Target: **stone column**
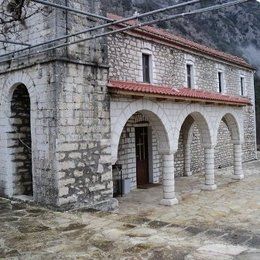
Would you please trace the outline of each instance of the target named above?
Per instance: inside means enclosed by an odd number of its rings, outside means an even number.
[[[234,175],[232,177],[233,179],[240,180],[244,178],[244,176],[242,166],[242,151],[241,144],[235,144],[233,145],[234,157]]]
[[[168,206],[170,206],[178,203],[178,201],[175,195],[175,189],[174,170],[174,154],[164,154],[163,157],[163,198],[160,203],[160,204]]]
[[[205,149],[204,147],[205,165],[205,183],[202,187],[203,190],[214,190],[218,187],[215,185],[214,176],[214,147],[206,147]]]
[[[191,170],[191,156],[190,145],[186,144],[184,148],[184,175],[186,176],[190,176],[192,175]]]

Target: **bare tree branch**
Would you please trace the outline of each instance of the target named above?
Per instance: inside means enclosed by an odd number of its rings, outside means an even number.
[[[25,25],[26,20],[28,19],[37,13],[41,11],[41,9],[36,7],[36,4],[31,2],[30,0],[0,0],[0,37],[5,39],[7,40],[11,38],[12,38],[18,34],[20,30],[19,25]]]

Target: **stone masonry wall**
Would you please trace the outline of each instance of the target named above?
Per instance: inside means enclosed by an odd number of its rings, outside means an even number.
[[[183,176],[184,172],[184,151],[183,136],[183,132],[181,129],[178,142],[178,149],[174,156],[174,162],[175,170],[174,172],[175,176]]]
[[[35,201],[45,204],[64,207],[86,205],[90,207],[104,207],[109,208],[112,195],[112,173],[110,147],[110,133],[109,98],[106,87],[107,83],[107,50],[106,37],[92,41],[88,41],[39,55],[34,55],[29,59],[25,58],[0,64],[0,95],[4,109],[8,109],[9,104],[5,104],[4,100],[8,94],[8,90],[21,81],[29,88],[29,92],[32,103],[32,138],[33,150],[32,159],[33,163],[34,195]],[[42,42],[92,26],[97,22],[82,15],[77,15],[57,8],[43,7],[43,11],[29,19],[24,26],[20,25],[21,38],[12,38],[12,40],[19,40],[33,44]],[[6,135],[0,135],[0,163],[4,162],[4,168],[0,170],[0,192],[8,196],[13,196],[13,186],[9,184],[11,176],[8,170],[10,166],[9,157],[9,151],[6,147]],[[95,13],[106,12],[102,1],[91,1],[77,0],[73,1],[59,0],[58,3],[64,5],[68,4],[70,7]],[[0,127],[4,131],[8,126],[6,113],[0,113]],[[0,53],[10,51],[13,46],[4,46],[0,44]],[[83,38],[88,35],[81,35],[73,39]],[[43,5],[36,5],[40,9]],[[43,50],[47,46],[38,48]]]
[[[107,55],[107,47],[106,38],[102,37],[97,39],[85,41],[75,44],[66,47],[67,53],[67,57],[71,60],[78,60],[98,65],[106,63]],[[67,12],[66,16],[66,20],[67,24],[66,29],[67,34],[72,34],[77,32],[82,31],[95,26],[100,25],[100,20],[96,19],[88,18],[84,15]],[[67,0],[69,7],[79,10],[105,16],[106,14],[106,0]],[[105,32],[105,28],[101,30],[97,30],[75,36],[70,38],[70,42],[71,41],[87,38],[99,33]]]
[[[0,161],[1,191],[1,195],[12,197],[16,192],[16,185],[13,185],[12,180],[15,174],[12,170],[14,166],[12,161],[13,155],[13,149],[11,146],[12,142],[10,133],[15,130],[12,127],[10,119],[14,115],[10,112],[14,102],[11,103],[13,92],[18,83],[23,83],[29,94],[30,101],[31,127],[32,174],[34,183],[33,188],[33,196],[35,201],[47,205],[56,205],[57,201],[58,188],[57,186],[55,165],[56,165],[55,151],[56,139],[56,117],[55,113],[56,109],[56,93],[57,87],[54,78],[53,64],[41,64],[17,71],[12,71],[0,74],[0,152]],[[23,101],[24,105],[29,102]],[[28,120],[26,119],[27,124],[29,124]]]
[[[200,132],[195,122],[193,129],[192,140],[190,148],[191,152],[191,171],[194,175],[194,173],[204,172],[204,150],[201,144],[201,139]]]
[[[217,71],[221,70],[224,74],[225,93],[232,95],[240,95],[240,76],[243,76],[246,88],[246,95],[252,102],[253,106],[244,107],[244,122],[245,142],[243,146],[243,160],[248,161],[256,158],[255,145],[255,130],[254,107],[254,93],[253,72],[199,55],[189,53],[173,48],[152,42],[151,40],[146,40],[126,34],[119,34],[108,37],[108,56],[110,68],[109,71],[109,78],[115,80],[121,80],[142,82],[142,52],[151,54],[152,73],[151,80],[153,84],[164,85],[170,85],[178,88],[186,85],[186,62],[192,62],[194,66],[194,82],[195,88],[204,89],[210,91],[217,91],[218,85]],[[222,136],[220,139],[225,140],[229,140],[229,144],[222,148],[218,147],[225,143],[221,142],[217,147],[216,164],[219,167],[230,165],[230,157],[231,151],[223,152],[219,152],[231,148],[230,138],[225,138],[229,136],[222,123],[220,131]],[[195,172],[203,168],[202,159],[204,155],[200,148],[195,148],[199,140],[199,136],[194,136],[194,140],[192,146],[192,150],[194,155],[192,161],[193,167]],[[176,157],[176,162],[177,168],[182,169],[181,163],[184,159],[179,151]]]
[[[226,124],[222,121],[220,126],[218,130],[218,134],[217,139],[218,140],[217,144],[215,148],[215,168],[222,168],[228,166],[233,165],[233,160],[234,162],[233,155],[233,146],[230,132]]]
[[[64,27],[65,22],[62,22],[58,25],[60,26],[59,30],[56,30],[55,25],[57,22],[56,16],[58,13],[62,14],[62,11],[57,9],[42,5],[38,4],[30,4],[31,8],[27,8],[27,14],[28,18],[22,23],[17,21],[14,25],[14,28],[11,29],[15,31],[15,33],[7,32],[5,36],[10,40],[14,41],[34,44],[44,42],[42,41],[48,40],[57,36],[57,34],[61,34],[65,31],[61,29]],[[24,46],[2,43],[1,41],[0,46],[0,54],[3,54],[12,51],[24,48]],[[0,0],[0,4],[2,4],[3,0]],[[59,0],[61,2],[65,2],[60,0]]]
[[[107,92],[107,70],[89,66],[66,64],[60,64],[58,68],[60,82],[57,94],[57,138],[56,142],[57,168],[57,175],[59,190],[59,205],[74,203],[78,205],[87,205],[91,206],[108,201],[112,196],[112,173],[110,143],[110,128],[109,105],[109,98]]]

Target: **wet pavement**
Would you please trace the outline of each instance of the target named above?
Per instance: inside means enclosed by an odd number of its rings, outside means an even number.
[[[180,203],[171,207],[166,207],[159,204],[162,194],[161,186],[133,191],[127,197],[119,198],[120,206],[118,212],[102,212],[86,210],[71,211],[62,213],[16,201],[12,201],[0,198],[0,259],[6,258],[11,259],[147,259],[183,259],[187,260],[212,259],[228,259],[249,260],[260,259],[260,160],[244,164],[245,179],[241,181],[235,181],[231,179],[232,168],[218,170],[216,174],[216,182],[219,188],[215,191],[201,191],[200,186],[203,181],[203,176],[198,175],[176,179],[176,188]]]

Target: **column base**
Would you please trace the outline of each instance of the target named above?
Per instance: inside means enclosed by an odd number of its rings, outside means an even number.
[[[174,205],[179,203],[177,198],[173,198],[175,199],[162,199],[160,203],[161,205],[170,206]]]
[[[217,185],[216,184],[210,185],[204,185],[206,184],[202,185],[201,189],[207,191],[212,191],[217,189]]]
[[[190,170],[189,172],[185,172],[185,173],[184,177],[188,177],[192,176],[192,172]]]
[[[233,174],[232,179],[236,180],[240,180],[244,179],[244,175],[243,174],[241,175],[234,175]]]

